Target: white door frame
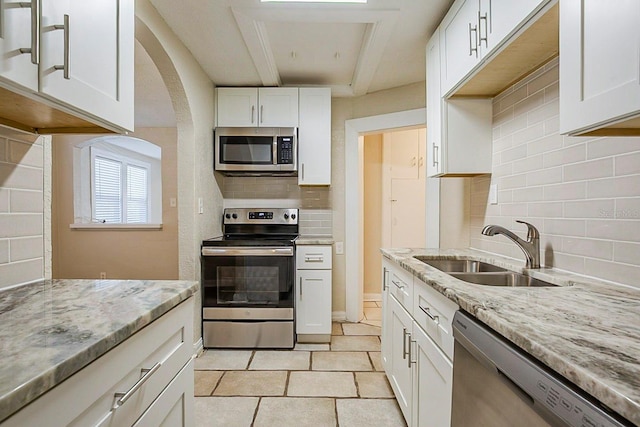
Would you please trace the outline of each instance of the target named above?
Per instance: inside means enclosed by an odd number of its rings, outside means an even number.
[[[362,304],[363,296],[363,262],[362,239],[363,234],[362,225],[362,175],[360,169],[360,161],[359,138],[360,134],[368,133],[413,126],[426,125],[426,108],[412,110],[354,119],[345,121],[345,256],[346,272],[345,276],[346,300],[346,320],[354,322],[360,321],[363,310]],[[426,247],[439,247],[439,179],[427,179],[426,212]],[[431,158],[427,153],[427,161]]]

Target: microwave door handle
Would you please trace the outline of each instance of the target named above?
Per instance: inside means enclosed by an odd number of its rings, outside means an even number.
[[[275,165],[279,164],[278,163],[278,137],[276,136],[274,136],[273,147],[273,153],[272,157],[273,161],[272,163]]]

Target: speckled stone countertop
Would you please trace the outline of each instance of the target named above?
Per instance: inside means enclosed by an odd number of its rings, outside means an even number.
[[[295,241],[295,245],[333,245],[334,241],[333,236],[319,235],[300,235]]]
[[[552,269],[525,270],[533,277],[560,285],[556,287],[502,287],[477,285],[466,283],[421,262],[413,256],[458,259],[472,259],[487,262],[519,272],[524,271],[524,263],[474,250],[382,249],[383,255],[400,265],[525,351],[636,425],[640,427],[640,289],[616,285]]]
[[[0,291],[0,391],[0,422],[93,361],[198,291],[198,282],[187,281],[95,280],[47,280]]]

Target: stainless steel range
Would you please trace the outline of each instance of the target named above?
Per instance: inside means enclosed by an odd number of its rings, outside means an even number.
[[[293,348],[295,339],[294,330],[294,313],[295,249],[294,242],[298,235],[298,209],[225,209],[223,215],[223,236],[203,241],[201,250],[202,260],[202,294],[203,340],[205,348]]]

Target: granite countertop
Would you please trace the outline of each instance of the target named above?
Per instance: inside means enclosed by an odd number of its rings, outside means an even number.
[[[0,358],[3,362],[0,366],[0,422],[84,367],[198,291],[198,283],[190,281],[122,280],[47,280],[0,291]]]
[[[332,236],[324,235],[300,235],[295,241],[295,245],[333,245],[335,241]]]
[[[400,265],[519,347],[636,425],[640,425],[640,289],[612,284],[552,269],[525,270],[533,277],[555,283],[557,287],[520,288],[474,285],[459,280],[419,261],[414,256],[474,259],[490,263],[520,272],[524,271],[524,263],[474,250],[400,249],[382,249],[383,255]]]

